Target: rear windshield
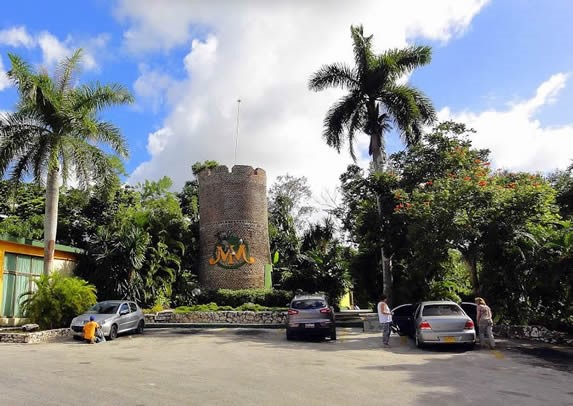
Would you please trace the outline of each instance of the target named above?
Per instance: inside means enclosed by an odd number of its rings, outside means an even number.
[[[309,299],[306,299],[302,300],[294,300],[291,304],[291,308],[301,310],[305,310],[318,309],[323,308],[327,306],[325,301],[323,300]]]
[[[451,316],[462,315],[463,313],[462,309],[458,306],[454,304],[440,304],[438,305],[428,305],[424,306],[423,311],[423,316]]]
[[[95,305],[86,313],[103,314],[115,314],[117,311],[119,304],[117,303],[99,303]]]

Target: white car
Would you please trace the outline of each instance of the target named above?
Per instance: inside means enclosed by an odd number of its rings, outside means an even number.
[[[145,326],[144,315],[141,309],[135,302],[119,300],[110,300],[97,303],[85,313],[74,318],[71,323],[70,328],[73,332],[74,338],[83,339],[83,326],[90,321],[90,317],[93,316],[95,321],[101,326],[103,334],[110,340],[117,338],[118,334],[126,332],[134,332],[142,335]]]

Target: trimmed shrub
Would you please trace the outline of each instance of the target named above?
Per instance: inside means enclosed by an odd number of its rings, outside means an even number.
[[[287,308],[267,307],[252,303],[245,303],[240,306],[233,308],[229,306],[219,306],[215,303],[212,302],[208,304],[188,306],[183,306],[177,307],[173,312],[177,314],[182,314],[199,311],[205,312],[226,311],[252,311],[256,312],[265,311],[285,311]]]
[[[218,306],[215,302],[210,302],[212,303],[189,306],[182,306],[178,307],[173,311],[177,314],[193,312],[198,311],[204,312],[225,311],[229,311],[234,309],[229,306]]]
[[[244,289],[238,290],[221,289],[202,292],[198,299],[200,303],[216,303],[220,306],[230,306],[234,308],[238,308],[244,304],[250,303],[268,307],[285,307],[295,295],[291,291],[264,289]]]
[[[23,298],[22,305],[24,315],[39,325],[41,329],[49,329],[67,327],[69,326],[73,317],[83,313],[96,303],[96,291],[95,287],[84,280],[76,277],[66,277],[56,272],[49,275],[42,275],[34,281],[37,290],[24,293],[21,297]]]

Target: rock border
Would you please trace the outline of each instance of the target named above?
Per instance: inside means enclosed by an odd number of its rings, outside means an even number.
[[[41,343],[51,341],[59,338],[66,337],[71,337],[73,332],[68,328],[63,328],[59,329],[56,329],[33,332],[12,333],[10,332],[0,332],[0,343],[18,343],[22,344]]]
[[[210,324],[220,324],[224,323],[228,324],[253,325],[267,325],[282,324],[286,323],[287,311],[263,311],[259,312],[249,311],[218,311],[202,312],[200,311],[177,314],[172,310],[167,310],[154,314],[145,314],[145,321],[146,325],[158,323],[187,323]]]

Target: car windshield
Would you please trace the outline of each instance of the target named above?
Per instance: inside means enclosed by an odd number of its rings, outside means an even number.
[[[107,303],[103,302],[105,303],[98,303],[91,308],[87,313],[98,314],[114,314],[116,313],[119,306],[119,303]]]
[[[423,311],[423,316],[455,316],[463,314],[461,308],[454,304],[436,304],[434,305],[428,305],[424,306]]]
[[[291,308],[301,310],[307,310],[318,309],[326,307],[326,303],[324,300],[316,299],[303,299],[301,300],[294,300],[291,305]]]

